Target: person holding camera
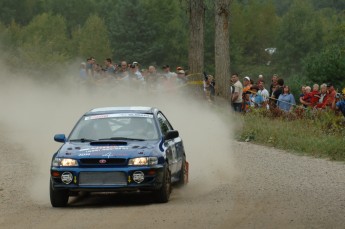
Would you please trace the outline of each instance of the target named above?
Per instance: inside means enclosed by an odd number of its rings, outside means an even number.
[[[335,98],[332,104],[332,109],[336,110],[337,111],[341,111],[345,119],[345,99],[344,101],[345,88],[343,88],[342,93],[343,94],[339,93],[336,93]]]

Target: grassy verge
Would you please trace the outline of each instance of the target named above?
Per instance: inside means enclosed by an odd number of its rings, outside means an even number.
[[[274,111],[260,110],[256,110],[240,116],[244,125],[243,126],[236,138],[243,141],[249,141],[261,144],[295,152],[299,154],[332,159],[330,160],[345,161],[345,152],[344,148],[345,136],[344,120],[342,116],[335,115],[333,111],[312,113],[312,111],[303,111],[302,115],[298,111],[288,115]]]

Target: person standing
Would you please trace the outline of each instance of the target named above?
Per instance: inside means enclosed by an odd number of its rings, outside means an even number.
[[[252,85],[250,89],[251,93],[249,98],[250,100],[250,107],[253,108],[261,108],[263,105],[263,101],[264,103],[263,97],[258,93],[259,87],[256,85]]]
[[[327,83],[326,85],[325,83],[320,86],[321,88],[321,90],[319,96],[319,100],[315,106],[314,107],[314,108],[319,109],[325,109],[327,104],[328,99],[327,99],[329,95],[328,96],[327,89]]]
[[[94,57],[91,57],[87,59],[86,67],[86,71],[89,79],[93,79],[94,75],[94,67],[95,61],[96,61]]]
[[[247,111],[249,109],[250,103],[250,96],[251,92],[250,89],[252,85],[252,82],[249,76],[245,76],[243,80],[243,91],[242,98],[243,102],[242,109],[243,111]]]
[[[232,107],[235,112],[242,112],[242,98],[243,88],[242,84],[239,80],[239,77],[237,73],[233,73],[231,77],[231,81],[233,85],[230,88],[230,102]]]
[[[105,70],[105,71],[108,77],[109,76],[113,76],[114,78],[116,71],[116,69],[112,62],[112,59],[110,58],[106,58],[104,62],[106,67]]]
[[[345,119],[345,99],[344,101],[345,87],[342,91],[342,94],[338,93],[339,94],[336,94],[335,98],[332,103],[332,109],[336,111],[341,111],[341,112],[343,115]]]
[[[270,90],[269,93],[271,97],[274,91],[274,88],[277,87],[278,83],[278,76],[277,74],[273,74],[270,87]]]
[[[289,86],[285,85],[284,87],[283,85],[283,93],[280,94],[277,101],[277,106],[282,110],[287,112],[292,111],[294,105],[296,105],[295,99],[293,95],[290,93],[290,89]]]
[[[116,76],[117,80],[128,80],[129,73],[128,66],[127,62],[123,60],[122,62],[121,60],[120,66],[117,72],[116,71]]]
[[[261,80],[258,84],[258,89],[259,87],[258,94],[262,96],[263,102],[262,106],[267,108],[268,110],[269,108],[269,104],[268,106],[269,98],[269,93],[267,89],[265,88],[264,84],[264,80]]]
[[[148,72],[145,78],[146,84],[148,89],[152,90],[153,89],[157,89],[158,76],[155,66],[152,65],[148,67]]]
[[[169,80],[174,80],[177,76],[177,74],[173,72],[170,71],[170,67],[169,65],[165,65],[162,67],[163,71],[163,75]]]
[[[204,88],[205,96],[207,101],[212,102],[214,101],[215,91],[215,84],[214,77],[211,75],[207,75],[204,80]]]
[[[273,107],[275,107],[277,105],[277,101],[279,98],[280,94],[284,93],[283,92],[284,82],[284,80],[280,78],[281,79],[278,79],[276,88],[275,89],[271,98],[272,98],[271,100],[271,104],[269,104]]]
[[[334,88],[333,84],[329,83],[327,85],[327,91],[328,95],[327,99],[326,106],[330,108],[332,107],[332,103],[334,102],[335,98],[336,92]]]

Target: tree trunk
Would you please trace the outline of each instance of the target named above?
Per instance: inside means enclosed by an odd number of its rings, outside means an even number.
[[[229,32],[230,0],[215,0],[215,74],[217,89],[217,93],[222,97],[227,99],[228,93],[228,89],[230,85],[230,62],[229,39]]]
[[[205,9],[204,5],[203,0],[188,0],[189,5],[188,9],[189,15],[189,55],[188,59],[189,63],[189,73],[192,74],[203,73],[204,69],[204,25]]]

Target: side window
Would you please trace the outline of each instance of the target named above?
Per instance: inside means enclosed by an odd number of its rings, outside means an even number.
[[[158,113],[158,115],[157,115],[160,127],[161,130],[163,135],[164,135],[168,132],[166,131],[172,130],[172,128],[168,121],[167,120],[162,113]]]

